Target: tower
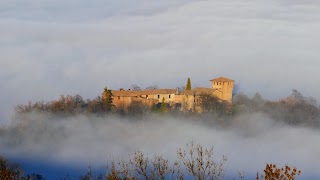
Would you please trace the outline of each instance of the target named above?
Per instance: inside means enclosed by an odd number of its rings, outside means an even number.
[[[210,80],[212,83],[212,88],[220,93],[214,93],[221,99],[227,101],[231,103],[232,101],[232,94],[234,86],[234,80],[223,77],[218,77],[220,78],[217,78]]]

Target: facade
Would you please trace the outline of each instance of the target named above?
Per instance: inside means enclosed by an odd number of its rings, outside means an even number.
[[[228,101],[230,104],[232,101],[232,96],[234,85],[234,80],[223,77],[218,77],[220,78],[217,78],[210,80],[212,83],[212,89],[216,90],[215,91],[214,95],[218,97],[223,100]]]
[[[200,94],[211,94],[217,97],[222,101],[227,102],[231,104],[232,100],[232,93],[234,85],[234,80],[229,79],[224,77],[220,77],[215,79],[210,80],[212,83],[212,88],[197,87],[191,90],[185,90],[179,93],[178,89],[164,89],[144,90],[140,91],[122,90],[124,89],[116,90],[110,90],[111,94],[115,108],[118,109],[126,110],[129,105],[134,101],[138,101],[150,107],[156,104],[161,103],[163,99],[171,107],[183,111],[202,112],[200,104]]]

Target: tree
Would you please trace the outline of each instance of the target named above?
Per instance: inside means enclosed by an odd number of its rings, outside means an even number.
[[[136,116],[140,116],[147,112],[148,111],[148,107],[140,101],[133,101],[127,108],[128,114],[134,117]]]
[[[0,179],[3,180],[17,180],[28,179],[25,177],[23,177],[23,171],[20,167],[19,165],[15,165],[9,164],[8,160],[4,157],[0,156]]]
[[[257,94],[256,92],[252,99],[252,103],[253,107],[251,108],[257,108],[262,105],[263,105],[264,101],[264,100],[261,95],[261,94],[257,92]]]
[[[141,87],[136,84],[132,84],[131,86],[131,90],[134,91],[140,91],[141,89]]]
[[[165,104],[165,98],[163,98],[162,101],[160,109],[160,112],[167,112],[168,111],[167,104],[166,102]]]
[[[292,89],[292,95],[290,95],[296,99],[296,100],[300,100],[300,101],[304,100],[304,96],[297,90],[296,89]]]
[[[265,180],[294,180],[297,175],[298,177],[301,173],[302,172],[295,167],[291,167],[287,165],[286,166],[281,168],[276,166],[276,164],[266,164],[266,166],[264,170],[264,174],[261,175],[261,179],[262,178]],[[259,173],[257,173],[256,180],[260,180]]]
[[[147,87],[146,86],[145,90],[149,90],[158,89],[158,86],[156,85],[152,85]]]
[[[106,111],[111,111],[112,109],[112,96],[111,91],[106,88],[108,87],[105,87],[103,92],[102,95],[102,99],[103,109]]]
[[[213,147],[208,148],[204,148],[199,144],[195,145],[194,142],[190,142],[192,143],[187,143],[187,147],[186,150],[180,149],[182,148],[178,149],[177,153],[178,157],[188,172],[189,174],[193,176],[195,180],[203,180],[208,179],[217,180],[221,180],[223,179],[225,174],[225,170],[224,166],[227,160],[227,156],[222,156],[221,160],[218,162],[215,161],[213,157],[214,153]]]
[[[227,104],[221,100],[217,97],[211,94],[201,94],[200,97],[200,105],[204,112],[212,112],[218,115],[222,115],[226,113],[227,111]]]
[[[189,77],[188,79],[186,87],[186,90],[191,90],[192,89],[191,85],[191,81]]]

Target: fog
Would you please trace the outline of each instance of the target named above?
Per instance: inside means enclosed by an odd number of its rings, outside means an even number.
[[[138,119],[115,116],[100,117],[94,116],[80,116],[65,118],[54,118],[45,114],[30,113],[16,118],[12,124],[0,129],[0,141],[1,153],[11,158],[16,158],[41,161],[64,165],[85,165],[103,166],[109,159],[127,159],[135,150],[140,149],[149,155],[162,154],[172,161],[177,159],[176,152],[178,148],[185,147],[187,142],[193,141],[207,147],[214,146],[215,152],[215,159],[219,159],[223,155],[227,155],[227,173],[234,175],[239,170],[245,171],[247,175],[253,175],[258,171],[262,171],[266,163],[276,163],[281,166],[287,164],[297,167],[302,170],[301,178],[313,176],[320,177],[318,156],[320,152],[320,145],[318,141],[320,137],[320,132],[309,128],[288,126],[275,121],[262,114],[250,114],[238,116],[231,120],[213,119],[209,117],[204,118],[196,117],[180,117],[153,115],[146,116]]]
[[[143,87],[157,85],[161,88],[174,88],[184,86],[189,76],[193,87],[210,87],[209,80],[221,76],[234,79],[238,90],[249,95],[259,92],[267,99],[276,100],[286,95],[293,89],[297,89],[307,96],[315,97],[319,101],[320,84],[314,78],[319,76],[320,18],[320,0],[258,0],[254,1],[240,0],[180,0],[142,1],[127,0],[107,1],[63,0],[23,1],[1,0],[0,5],[0,152],[9,157],[17,157],[35,159],[45,159],[62,164],[93,163],[102,164],[111,156],[125,157],[138,148],[150,153],[162,153],[170,158],[175,158],[176,149],[185,145],[188,141],[193,140],[205,146],[214,145],[217,155],[226,154],[229,158],[228,164],[229,172],[234,172],[239,169],[252,173],[262,169],[266,162],[295,165],[303,171],[302,176],[313,174],[320,178],[317,159],[319,152],[319,131],[303,127],[294,127],[276,123],[266,115],[260,114],[243,115],[234,119],[231,124],[214,123],[199,119],[150,116],[133,123],[130,119],[114,116],[107,117],[81,116],[66,118],[53,118],[45,114],[31,114],[17,118],[13,113],[15,105],[40,100],[49,101],[57,98],[62,94],[80,94],[85,98],[93,98],[101,94],[106,85],[108,89],[129,88],[133,83]]]
[[[0,101],[0,122],[8,122],[14,105],[25,103],[30,100],[54,100],[61,94],[80,94],[86,98],[93,98],[100,94],[106,85],[109,89],[128,88],[135,83],[143,87],[155,84],[162,88],[175,88],[185,85],[187,78],[191,78],[193,87],[210,87],[210,79],[221,76],[225,76],[235,80],[243,92],[252,95],[258,91],[269,99],[277,100],[290,92],[292,88],[298,89],[304,94],[315,97],[319,100],[320,85],[313,80],[319,75],[319,38],[320,2],[316,0],[299,1],[295,0],[259,0],[255,1],[239,0],[210,1],[186,0],[137,1],[131,0],[105,1],[93,1],[75,0],[69,1],[59,0],[29,1],[25,2],[6,0],[1,0],[0,5]]]

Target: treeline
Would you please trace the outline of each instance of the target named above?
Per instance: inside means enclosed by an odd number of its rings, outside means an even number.
[[[263,99],[261,95],[257,93],[251,98],[244,94],[240,93],[234,96],[233,101],[233,115],[248,113],[255,113],[257,112],[262,113],[277,121],[280,121],[292,125],[301,125],[320,128],[320,110],[315,99],[311,97],[307,97],[303,96],[300,92],[294,89],[292,90],[292,94],[278,101],[271,101]]]
[[[75,115],[81,113],[105,113],[110,112],[110,108],[105,106],[104,102],[100,96],[94,99],[89,99],[85,100],[79,95],[71,96],[73,95],[61,95],[59,99],[57,100],[46,102],[42,101],[34,102],[29,101],[28,104],[22,104],[18,105],[15,107],[15,111],[19,113],[38,112],[46,112],[58,115]]]
[[[232,105],[226,102],[221,101],[217,97],[207,94],[202,94],[200,97],[200,105],[203,110],[203,114],[208,114],[218,118],[232,117],[248,113],[262,113],[277,121],[280,121],[292,125],[303,125],[313,127],[320,127],[320,110],[315,99],[311,97],[306,97],[296,90],[292,90],[292,94],[278,101],[271,101],[264,99],[258,92],[251,98],[242,93],[239,93],[234,96]],[[150,107],[138,101],[134,101],[125,109],[117,108],[112,105],[112,100],[108,90],[105,88],[105,96],[103,97],[98,96],[97,98],[84,100],[80,95],[73,96],[69,95],[65,96],[62,94],[58,100],[46,102],[30,102],[24,105],[19,105],[15,107],[16,113],[41,112],[50,113],[54,115],[60,115],[67,116],[81,114],[115,114],[128,115],[131,117],[141,116],[151,112],[170,113],[177,115],[196,114],[190,111],[182,112],[175,108],[170,106],[163,101]]]
[[[227,160],[227,156],[222,156],[220,160],[214,160],[214,151],[213,147],[206,148],[192,142],[189,142],[185,148],[181,148],[177,150],[177,160],[172,162],[160,155],[156,155],[153,157],[148,157],[146,154],[139,150],[134,153],[132,157],[127,160],[111,161],[107,163],[106,173],[102,174],[94,174],[90,166],[89,167],[87,173],[79,177],[80,180],[138,180],[142,179],[149,180],[162,180],[166,179],[175,180],[191,179],[192,178],[196,180],[216,180],[229,179],[226,175],[226,171],[225,164]],[[262,179],[267,180],[293,180],[302,173],[295,167],[291,167],[287,165],[284,167],[279,167],[275,164],[266,164],[265,169],[260,173],[256,173],[256,180]],[[0,156],[0,179],[7,180],[45,180],[44,176],[38,174],[34,174],[25,176],[23,170],[17,165],[10,164],[5,158]],[[238,172],[237,176],[232,179],[246,179],[245,172]],[[65,180],[74,179],[70,177],[61,177],[61,179]]]

